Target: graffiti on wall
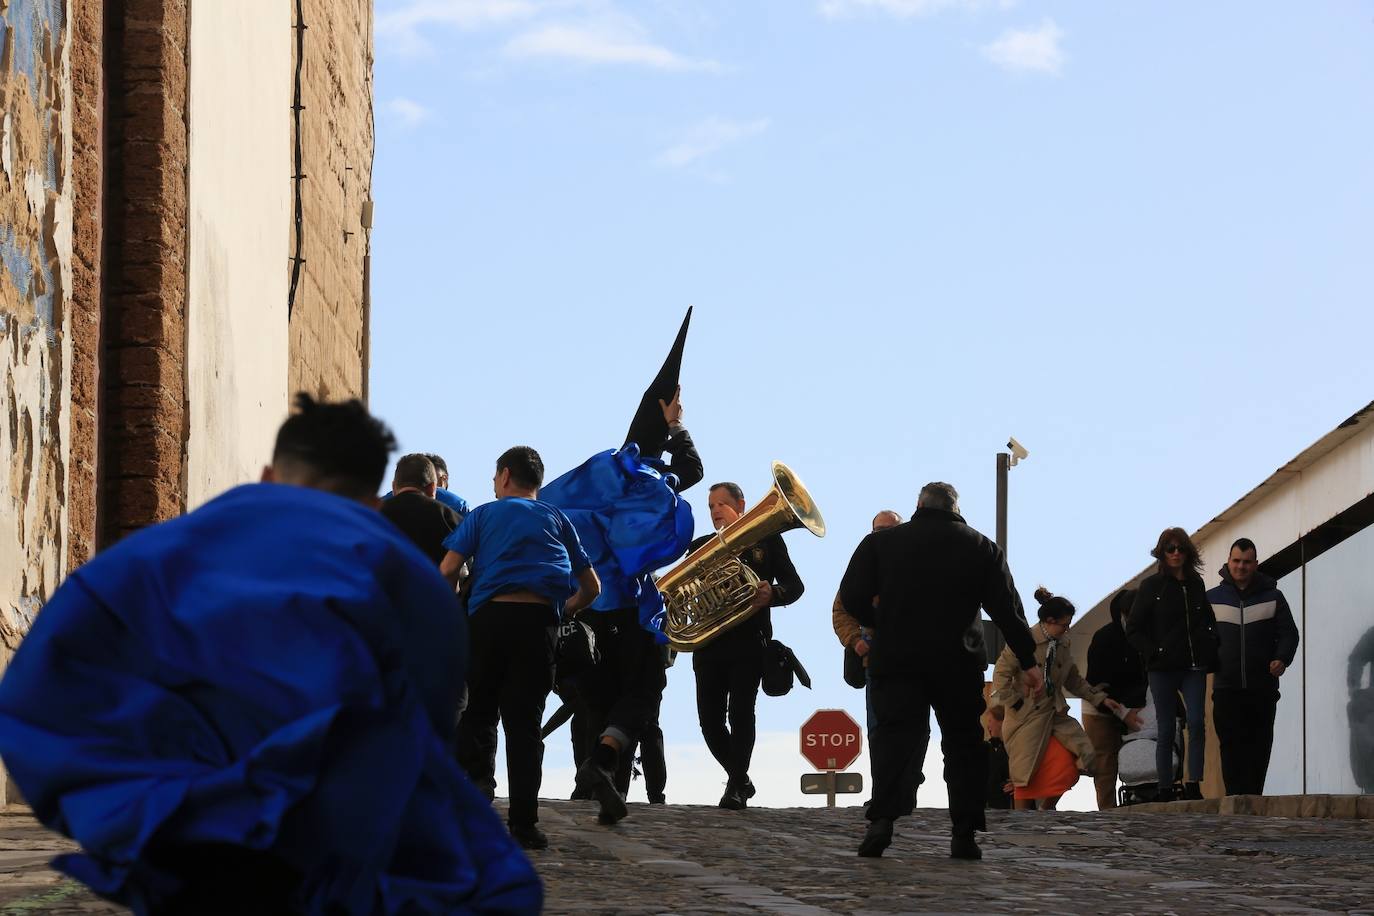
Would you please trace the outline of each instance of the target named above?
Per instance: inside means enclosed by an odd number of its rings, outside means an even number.
[[[13,650],[64,571],[70,388],[69,295],[72,265],[70,164],[71,89],[66,0],[0,0],[0,372],[0,610],[0,661]]]

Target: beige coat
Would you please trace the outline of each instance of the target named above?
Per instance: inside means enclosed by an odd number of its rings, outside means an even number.
[[[1015,786],[1024,787],[1030,782],[1053,735],[1076,757],[1079,772],[1095,775],[1096,759],[1092,745],[1078,721],[1069,716],[1065,690],[1093,705],[1101,704],[1108,697],[1105,692],[1087,683],[1079,674],[1070,650],[1070,640],[1067,635],[1060,639],[1052,675],[1055,691],[1036,700],[1026,697],[1020,680],[1022,669],[1009,647],[1002,652],[995,667],[990,705],[1004,708],[1003,739],[1008,754],[1010,777]],[[1043,671],[1048,643],[1042,628],[1038,625],[1031,628],[1036,641],[1036,658]]]

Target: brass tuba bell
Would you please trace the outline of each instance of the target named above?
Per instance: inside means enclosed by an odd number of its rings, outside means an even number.
[[[822,538],[826,529],[821,513],[798,477],[783,462],[773,461],[771,467],[774,484],[762,500],[658,579],[657,586],[664,598],[666,609],[665,631],[672,647],[680,651],[694,651],[752,616],[756,609],[750,606],[760,578],[739,558],[744,552],[770,536],[801,527]]]

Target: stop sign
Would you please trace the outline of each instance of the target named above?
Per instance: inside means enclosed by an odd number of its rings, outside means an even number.
[[[846,711],[837,709],[822,709],[812,714],[800,728],[800,753],[818,770],[843,770],[850,766],[860,755],[862,744],[860,726]]]

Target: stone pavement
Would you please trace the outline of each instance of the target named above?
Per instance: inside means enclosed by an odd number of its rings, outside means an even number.
[[[861,860],[853,854],[863,828],[858,809],[753,809],[738,813],[705,807],[631,805],[631,816],[615,828],[597,827],[593,803],[556,801],[542,804],[540,816],[553,848],[532,856],[547,885],[548,913],[627,914],[864,914],[986,912],[1051,913],[1374,913],[1374,823],[1368,820],[1294,819],[1179,813],[994,812],[982,841],[986,860],[969,864],[948,859],[948,824],[943,810],[925,809],[899,823],[894,845],[881,860]],[[12,811],[0,817],[0,913],[120,913],[47,869],[46,859],[70,845],[39,828],[30,818]]]

